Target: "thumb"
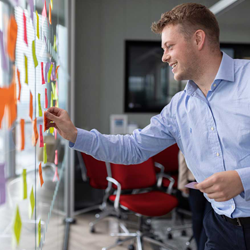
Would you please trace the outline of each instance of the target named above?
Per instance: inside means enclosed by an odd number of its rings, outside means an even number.
[[[57,123],[59,120],[59,118],[51,113],[50,114],[47,110],[45,114],[48,119],[53,121]]]

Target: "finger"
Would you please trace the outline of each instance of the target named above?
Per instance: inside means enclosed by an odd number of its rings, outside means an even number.
[[[212,179],[208,178],[206,179],[202,182],[199,183],[195,185],[196,188],[203,192],[204,192],[204,190],[209,188],[213,186],[214,185],[213,181],[210,180]]]
[[[56,125],[55,123],[48,123],[46,126],[47,129],[53,127],[54,127],[55,129]]]
[[[62,109],[55,107],[51,107],[46,111],[48,112],[58,116],[58,113],[59,115]]]
[[[45,114],[48,119],[55,122],[59,122],[59,118],[53,114],[49,112],[48,113],[48,109]]]

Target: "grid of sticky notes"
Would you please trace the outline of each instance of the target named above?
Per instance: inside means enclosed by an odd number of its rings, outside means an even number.
[[[30,52],[33,58],[29,58],[28,55],[23,53],[23,67],[18,69],[15,65],[16,61],[16,48],[19,27],[13,15],[9,17],[7,30],[0,30],[0,50],[1,66],[4,73],[13,75],[11,81],[4,84],[4,87],[0,87],[0,129],[7,127],[10,130],[17,126],[19,141],[17,149],[21,151],[25,150],[25,124],[28,121],[21,117],[16,123],[17,117],[18,104],[23,102],[21,96],[22,91],[29,91],[24,95],[29,96],[29,104],[27,108],[27,113],[32,123],[32,145],[35,147],[39,139],[39,146],[43,148],[43,163],[40,161],[38,171],[41,188],[44,184],[43,173],[43,167],[47,162],[47,144],[45,143],[43,134],[47,129],[48,123],[44,112],[50,107],[54,106],[59,107],[58,88],[58,70],[59,66],[55,62],[39,61],[39,57],[37,57],[37,52],[36,41],[43,41],[45,47],[49,47],[53,48],[54,52],[57,52],[57,39],[55,35],[51,41],[44,37],[40,29],[45,20],[50,26],[52,23],[53,0],[47,0],[49,3],[48,9],[45,0],[41,15],[36,10],[34,13],[34,0],[27,0],[30,13],[26,10],[22,10],[22,20],[21,27],[23,39],[26,47]],[[33,186],[28,190],[27,170],[23,169],[21,176],[22,184],[22,200],[28,199],[29,203],[29,218],[33,218],[36,201]],[[44,93],[33,93],[29,85],[29,69],[31,66],[40,70],[42,84],[48,84]],[[22,227],[23,226],[21,212],[17,204],[13,221],[13,234],[16,246],[20,244]],[[0,164],[0,205],[4,204],[6,200],[6,193],[5,164]],[[58,152],[56,149],[55,154],[55,158],[53,162],[55,165],[55,172],[53,181],[59,180],[58,167]],[[28,33],[28,23],[33,22],[32,26],[36,35],[35,40],[29,41]],[[37,225],[37,244],[39,248],[41,241],[42,224],[40,219]],[[55,128],[50,128],[49,132],[57,139],[57,132]],[[39,124],[39,131],[38,128],[38,119],[44,119],[43,124]],[[34,103],[37,103],[37,108],[32,107]],[[50,94],[50,106],[48,100],[48,94]],[[51,88],[51,92],[48,93],[48,87]],[[38,117],[33,117],[35,111]],[[40,104],[44,101],[44,107]],[[17,7],[20,8],[17,0]],[[25,88],[21,87],[25,84]]]

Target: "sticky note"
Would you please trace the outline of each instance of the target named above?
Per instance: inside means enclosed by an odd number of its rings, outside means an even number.
[[[56,68],[55,75],[56,73],[56,77],[58,80],[58,70],[60,66],[59,64]]]
[[[47,112],[44,112],[44,133],[47,129],[47,125],[48,121],[46,116],[45,113]]]
[[[19,89],[18,96],[18,101],[20,101],[21,93],[21,88],[22,88],[20,80],[20,72],[17,68],[17,76]]]
[[[46,83],[48,79],[48,72],[50,68],[51,63],[49,62],[47,62],[45,68],[45,79]]]
[[[54,40],[53,49],[57,52],[56,39],[56,35],[54,35]]]
[[[55,139],[57,139],[57,129],[55,127],[54,132]]]
[[[8,29],[7,44],[7,52],[9,56],[9,58],[13,61],[15,61],[15,52],[17,36],[17,31],[18,27],[16,22],[14,16],[11,16],[9,23]]]
[[[195,182],[190,182],[192,183],[187,183],[189,184],[185,185],[185,187],[193,189],[197,189],[195,187],[195,185],[199,183]]]
[[[30,90],[30,100],[29,111],[29,115],[31,119],[32,121],[33,119],[33,96]]]
[[[47,92],[47,88],[45,88],[45,109],[49,108],[48,107],[48,99]]]
[[[50,0],[51,8],[52,11],[53,9],[53,0]]]
[[[50,103],[50,107],[53,107],[53,98],[54,100],[53,96],[53,92],[51,90],[51,96]]]
[[[38,32],[36,32],[38,40],[40,38],[39,29],[39,18],[37,10],[36,12],[36,17],[37,29],[35,30]]]
[[[32,145],[35,146],[36,146],[36,145],[38,138],[37,123],[37,118],[35,118],[32,122],[33,128],[32,141]]]
[[[33,22],[33,18],[34,6],[34,0],[29,0],[30,10],[30,16]]]
[[[40,147],[44,147],[43,134],[42,126],[40,123],[39,127],[40,141]]]
[[[29,208],[29,217],[32,218],[34,211],[35,203],[35,199],[33,189],[33,185],[31,190],[30,197],[30,201],[29,205],[30,203]]]
[[[23,10],[23,25],[24,37],[24,41],[28,47],[27,31],[26,20],[26,18],[25,13]]]
[[[38,64],[35,48],[35,40],[33,40],[32,43],[32,53],[35,69],[38,65]]]
[[[42,94],[38,93],[38,107],[39,113],[39,117],[42,117],[43,115],[42,109],[41,106],[41,97],[40,99],[41,95]]]
[[[39,166],[39,174],[41,187],[42,187],[44,183],[42,169],[42,163],[40,163]]]
[[[6,201],[6,185],[5,170],[5,165],[4,163],[0,163],[0,205],[4,204]]]
[[[51,11],[51,4],[49,4],[49,23],[52,24]]]
[[[41,72],[42,80],[42,84],[45,84],[44,73],[43,66],[43,62],[41,62]]]
[[[44,2],[44,6],[42,12],[42,16],[46,18],[47,18],[47,14],[46,5],[46,0]]]
[[[58,167],[55,168],[55,173],[53,178],[53,182],[54,182],[59,180]]]
[[[8,114],[8,128],[10,129],[13,123],[16,119],[17,115],[17,102],[16,91],[15,74],[15,70],[13,70],[13,77],[12,82],[9,88],[8,87],[7,96],[8,100],[6,105]]]
[[[20,122],[21,137],[21,144],[20,149],[21,151],[24,150],[25,146],[25,123],[24,119],[21,119]]]
[[[55,155],[54,164],[57,165],[58,165],[58,150],[55,150]]]
[[[54,127],[50,127],[49,130],[52,135],[54,132]]]
[[[55,71],[56,67],[55,69],[55,64],[53,63],[52,62],[53,66],[51,76],[51,80],[54,81],[56,80],[56,76]]]
[[[25,83],[28,84],[28,57],[27,59],[26,55],[24,55],[25,63]]]
[[[43,156],[43,162],[44,164],[47,163],[47,156],[46,143],[44,143]]]
[[[41,220],[40,218],[38,225],[38,229],[37,234],[38,232],[37,241],[37,247],[41,246],[40,245],[41,239]]]
[[[21,233],[22,225],[21,217],[20,216],[19,208],[17,205],[16,212],[14,222],[13,229],[14,233],[14,237],[16,241],[17,245],[19,245]]]
[[[57,98],[56,85],[52,82],[51,81],[51,85],[53,96],[53,100],[57,100]]]
[[[8,66],[7,59],[4,46],[3,39],[3,33],[0,29],[0,38],[1,54],[1,62],[2,68],[4,71],[8,71]]]
[[[50,83],[52,70],[53,69],[53,65],[51,62],[50,67],[48,72],[47,81],[49,83]]]
[[[23,169],[22,175],[23,183],[23,199],[27,199],[27,186],[26,173],[26,169]]]

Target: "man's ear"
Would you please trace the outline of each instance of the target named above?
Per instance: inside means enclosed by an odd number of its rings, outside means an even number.
[[[205,42],[206,35],[204,31],[200,29],[195,32],[193,38],[194,36],[194,39],[195,47],[196,45],[198,50],[202,50],[204,46]]]

